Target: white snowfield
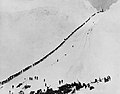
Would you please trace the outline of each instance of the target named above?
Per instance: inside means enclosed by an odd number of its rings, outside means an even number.
[[[42,62],[4,85],[2,89],[0,89],[0,94],[9,94],[10,89],[14,94],[18,94],[17,92],[21,90],[21,87],[17,89],[11,89],[11,85],[16,85],[20,82],[22,82],[30,76],[38,75],[40,80],[31,81],[25,80],[25,84],[28,83],[32,85],[31,89],[25,90],[26,94],[32,90],[36,90],[40,88],[44,89],[44,84],[43,79],[46,79],[46,82],[54,88],[58,88],[58,80],[63,79],[65,83],[70,83],[78,80],[82,82],[86,82],[87,83],[94,80],[95,78],[104,77],[110,75],[112,79],[109,83],[102,83],[94,84],[95,89],[91,91],[88,89],[83,89],[77,93],[80,94],[120,94],[120,85],[119,87],[120,79],[120,25],[120,0],[118,2],[112,5],[109,10],[105,12],[97,14],[93,17],[81,28],[68,39],[64,45],[63,45],[46,59]],[[67,36],[79,26],[87,20],[92,14],[96,13],[96,9],[92,7],[87,0],[52,0],[54,1],[48,0],[23,0],[25,1],[13,0],[1,0],[0,7],[0,82],[8,77],[13,74],[19,71],[29,65],[37,61],[47,54],[60,44]]]

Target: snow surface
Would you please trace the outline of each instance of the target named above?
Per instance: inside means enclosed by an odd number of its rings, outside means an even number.
[[[120,4],[118,1],[115,5],[114,3],[109,10],[102,13],[97,14],[93,17],[92,17],[88,23],[77,31],[64,45],[48,58],[36,66],[14,79],[10,82],[4,85],[4,88],[0,89],[0,94],[8,94],[8,90],[10,90],[12,84],[16,85],[17,83],[25,81],[22,79],[37,75],[39,76],[39,80],[32,81],[28,81],[24,82],[32,85],[31,90],[35,90],[39,88],[44,88],[44,84],[43,79],[46,79],[47,83],[55,89],[58,85],[58,79],[64,79],[64,83],[70,83],[78,79],[82,82],[89,82],[97,78],[106,76],[111,74],[112,81],[108,83],[96,84],[95,87],[96,89],[92,91],[84,90],[80,91],[81,94],[114,94],[120,94],[119,87],[119,82],[120,76],[119,72],[120,70],[119,66],[120,66],[119,62],[120,52],[119,50],[120,46],[120,32],[119,34],[120,14],[119,9]],[[44,2],[38,2],[38,0],[28,2],[35,2],[34,4],[30,3],[25,3],[29,1],[27,0],[23,3],[24,8],[15,3],[12,3],[13,7],[9,4],[10,7],[6,8],[6,3],[2,1],[4,3],[1,7],[0,18],[0,81],[7,78],[9,76],[22,69],[43,57],[45,55],[52,50],[57,46],[76,28],[80,25],[94,13],[97,11],[88,1],[78,0],[75,1],[71,0],[54,0],[51,3],[51,0],[47,0]],[[21,88],[12,91],[17,92],[22,89]],[[30,90],[26,91],[24,92],[29,92]]]

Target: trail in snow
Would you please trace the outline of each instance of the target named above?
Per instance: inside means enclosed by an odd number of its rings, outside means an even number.
[[[75,29],[65,38],[64,39],[60,44],[47,54],[43,57],[37,61],[32,64],[28,66],[16,73],[10,76],[6,79],[0,82],[1,87],[15,78],[19,76],[23,73],[27,71],[36,66],[42,62],[55,52],[65,44],[75,33],[87,23],[89,22],[87,21],[90,21],[92,17],[93,17],[97,14],[98,14],[105,11],[102,10],[100,11],[99,11],[91,15],[84,23],[80,25]]]

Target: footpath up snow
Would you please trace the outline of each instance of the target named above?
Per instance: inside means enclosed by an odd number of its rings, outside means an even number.
[[[21,80],[30,76],[39,75],[39,81],[32,81],[34,82],[27,81],[24,83],[29,83],[33,86],[32,89],[35,90],[39,88],[43,88],[43,79],[45,78],[48,84],[55,88],[58,86],[58,79],[64,79],[64,83],[69,82],[77,81],[78,78],[82,82],[87,82],[91,81],[95,78],[102,77],[109,75],[111,75],[112,79],[111,83],[107,84],[102,84],[96,85],[96,89],[91,94],[95,93],[96,94],[112,94],[114,93],[118,94],[119,86],[117,83],[119,82],[119,58],[120,54],[119,47],[120,47],[119,42],[119,24],[118,19],[119,21],[119,16],[115,14],[115,5],[111,10],[104,13],[98,14],[94,17],[84,26],[78,30],[78,32],[73,35],[65,44],[47,59],[35,67],[24,73],[20,76],[12,80],[11,82],[7,83],[1,91],[2,93],[11,90],[11,84],[17,84],[23,81]],[[0,79],[2,80],[36,61],[53,49],[62,41],[76,28],[80,25],[96,11],[90,5],[78,0],[75,2],[71,0],[62,0],[66,3],[57,3],[54,0],[54,4],[52,7],[52,3],[48,4],[49,3],[45,4],[45,7],[34,8],[29,10],[22,10],[9,12],[1,11],[1,26],[2,30],[0,36],[1,34],[0,62],[1,66],[0,67],[0,74],[2,75]],[[12,90],[18,92],[21,88],[17,89]],[[83,90],[87,93],[90,94],[90,91]],[[57,8],[58,4],[60,6]],[[28,90],[24,92],[29,92]],[[114,17],[115,19],[111,18]]]

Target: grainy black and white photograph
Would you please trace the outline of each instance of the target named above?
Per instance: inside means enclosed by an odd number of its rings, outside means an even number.
[[[0,0],[0,94],[120,94],[120,0]]]

